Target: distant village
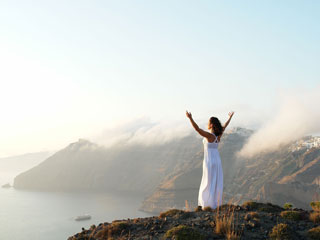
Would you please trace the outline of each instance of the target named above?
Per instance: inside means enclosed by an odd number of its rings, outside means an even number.
[[[320,137],[318,136],[312,136],[296,141],[290,148],[290,149],[292,152],[297,151],[303,149],[309,149],[314,147],[316,148],[320,147]]]

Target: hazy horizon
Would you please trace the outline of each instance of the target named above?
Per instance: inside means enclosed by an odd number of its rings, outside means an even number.
[[[295,2],[289,1],[270,1],[266,2],[246,1],[237,2],[205,1],[163,1],[159,2],[139,1],[67,1],[37,1],[34,5],[21,0],[17,2],[7,1],[0,2],[1,37],[0,42],[1,83],[0,100],[2,112],[0,142],[1,146],[0,157],[12,156],[32,152],[60,149],[80,138],[92,139],[108,130],[142,119],[142,123],[176,127],[176,134],[182,134],[192,128],[185,116],[185,110],[191,111],[195,119],[205,127],[207,119],[213,115],[218,116],[224,123],[230,110],[236,112],[230,126],[239,126],[260,129],[257,139],[264,138],[267,131],[274,133],[286,126],[283,141],[305,134],[318,133],[319,110],[314,106],[314,102],[319,102],[319,69],[316,63],[320,52],[318,44],[320,35],[318,23],[320,3],[312,1]],[[293,134],[299,125],[308,125],[308,129],[301,128],[297,135]],[[157,134],[156,128],[150,132]],[[317,121],[309,122],[310,117]]]

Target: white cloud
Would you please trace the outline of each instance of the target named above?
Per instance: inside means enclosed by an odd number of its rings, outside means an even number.
[[[304,136],[304,135],[313,134],[320,131],[320,110],[319,106],[320,100],[320,87],[317,87],[312,90],[307,90],[301,89],[289,92],[283,93],[280,101],[278,110],[270,120],[266,121],[264,125],[255,133],[250,138],[245,146],[241,150],[239,153],[240,156],[251,157],[261,152],[270,151],[274,150],[290,142],[298,139]]]
[[[183,122],[172,121],[168,122],[152,122],[149,118],[145,117],[140,117],[129,121],[125,121],[103,131],[102,134],[93,137],[93,141],[106,146],[110,146],[118,143],[121,144],[140,144],[145,145],[162,144],[170,141],[174,139],[179,139],[191,134],[192,128],[189,124],[187,119]]]

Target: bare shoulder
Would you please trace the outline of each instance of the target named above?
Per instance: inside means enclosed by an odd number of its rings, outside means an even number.
[[[199,131],[198,131],[200,135],[208,139],[208,141],[210,141],[214,140],[215,137],[211,134],[213,133],[211,133],[199,128]]]

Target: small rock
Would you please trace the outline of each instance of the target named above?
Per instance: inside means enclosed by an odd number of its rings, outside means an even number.
[[[254,220],[250,220],[248,223],[252,228],[259,227],[260,226],[259,222],[258,222]]]

